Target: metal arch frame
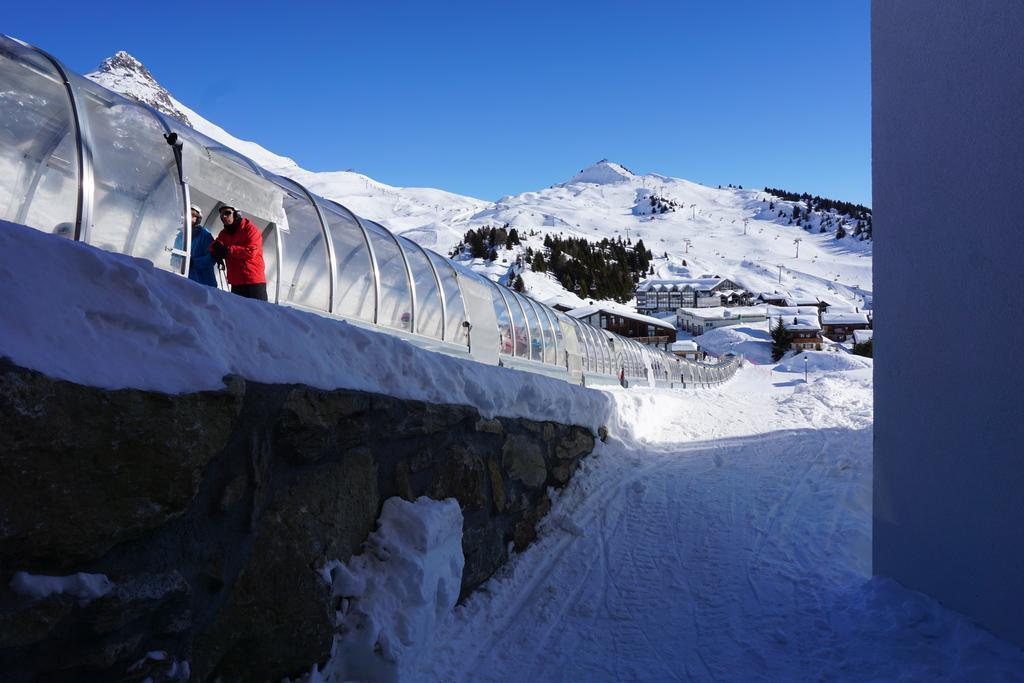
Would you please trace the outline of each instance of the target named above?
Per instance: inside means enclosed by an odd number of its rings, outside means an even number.
[[[513,290],[509,290],[509,295],[506,296],[506,302],[508,301],[507,296],[511,296],[511,299],[516,302],[519,309],[523,316],[525,322],[526,336],[526,353],[524,357],[525,358],[532,361],[532,331],[530,325],[530,321],[525,309],[522,304],[517,295]],[[501,288],[495,282],[495,286]],[[502,292],[503,296],[506,293]]]
[[[587,372],[594,372],[593,367],[595,359],[595,353],[592,347],[593,345],[589,336],[582,326],[580,321],[572,316],[565,315],[572,323],[576,332],[579,341],[581,342],[583,353],[585,357],[585,366],[584,370]]]
[[[413,274],[407,257],[398,240],[396,235],[379,223],[368,219],[368,221],[379,228],[392,239],[396,247],[404,265],[410,293],[410,332],[415,333],[417,321],[416,322],[417,294]]]
[[[649,365],[645,358],[643,349],[643,345],[631,339],[629,340],[633,345],[633,354],[634,362],[636,365],[636,372],[646,375],[643,370]]]
[[[544,333],[546,329],[551,338],[551,347],[554,352],[555,361],[552,363],[546,360],[546,347],[542,349],[541,358],[541,362],[552,364],[557,364],[558,353],[557,352],[557,343],[555,337],[554,330],[552,329],[550,317],[548,317],[543,305],[527,296],[520,295],[530,303],[538,317],[541,327],[541,331],[542,339],[546,338]]]
[[[183,232],[184,270],[182,274],[187,275],[191,257],[191,232],[189,191],[183,180],[182,147],[175,145],[172,149],[172,162],[177,171],[178,184],[182,185],[182,193],[184,204],[182,228]],[[123,254],[133,255],[140,227],[146,208],[158,189],[169,175],[163,173],[145,194],[144,200],[134,209]],[[165,136],[172,132],[162,115],[150,106],[143,103],[130,100],[114,92],[124,102],[118,103],[116,99],[111,101],[108,108],[117,105],[137,107],[150,115],[164,131]]]
[[[515,320],[512,314],[512,310],[507,297],[500,286],[488,279],[485,280],[498,292],[499,298],[505,306],[506,313],[508,317],[510,327],[512,328],[512,357],[516,359],[518,347],[517,337],[515,329]],[[527,323],[527,338],[529,341],[529,326],[524,313],[524,319]],[[519,310],[522,312],[521,305]],[[501,351],[499,347],[499,356]]]
[[[636,361],[634,351],[629,339],[617,339],[614,341],[622,346],[622,362],[624,367],[628,370],[627,375],[629,377],[635,376],[636,368]]]
[[[12,39],[25,47],[36,52],[51,63],[64,84],[71,107],[76,129],[76,144],[78,149],[79,187],[76,217],[75,241],[89,242],[93,217],[95,190],[95,181],[92,150],[93,144],[91,133],[77,87],[70,79],[67,71],[59,60],[40,48],[28,44],[17,39]]]
[[[184,223],[182,228],[184,256],[181,275],[187,277],[190,269],[191,261],[191,242],[192,234],[190,188],[185,178],[183,157],[184,151],[183,140],[182,142],[173,146],[173,154],[177,168],[178,181],[181,186],[184,205],[183,209]],[[174,132],[161,113],[151,109],[168,136]]]
[[[467,326],[466,343],[467,353],[472,354],[472,345],[473,341],[472,328],[474,324],[472,316],[465,292],[462,289],[460,283],[462,277],[459,273],[458,269],[451,265],[452,273],[459,291],[460,297],[463,303],[464,322]],[[500,348],[499,350],[499,366],[500,364]]]
[[[544,328],[541,322],[541,317],[530,303],[528,311],[532,312],[537,319],[537,326],[541,333],[541,359],[534,362],[544,362]],[[534,361],[534,332],[531,328],[529,331],[529,359]],[[510,290],[517,299],[521,299],[518,305],[522,305],[522,301],[529,302],[529,299],[523,295],[513,290]],[[529,328],[529,313],[526,313],[526,327]],[[527,306],[522,306],[525,313]]]
[[[597,374],[604,374],[604,366],[605,360],[592,326],[582,320],[577,320],[583,333],[587,338],[588,343],[590,347],[590,352],[593,354],[594,368],[590,371]]]
[[[433,275],[441,305],[441,315],[442,319],[441,336],[441,340],[444,341],[447,321],[447,309],[443,287],[440,278],[432,261],[423,247],[412,240],[402,237],[404,241],[415,246],[426,261],[430,270]],[[414,328],[414,333],[419,333]],[[429,335],[420,335],[424,337]],[[399,241],[400,246],[402,241]]]
[[[560,364],[559,360],[565,355],[565,347],[563,333],[554,309],[540,303],[549,319],[552,329],[555,348],[555,363]]]
[[[32,178],[25,191],[25,198],[15,218],[15,222],[19,224],[25,224],[34,197],[45,173],[44,168],[45,164],[41,163],[37,167],[36,171],[32,174]],[[45,160],[50,159],[61,143],[75,125],[74,120],[66,124],[62,129],[62,134],[54,137],[53,143],[46,148],[48,151],[41,156]]]
[[[374,286],[374,306],[373,323],[378,326],[381,293],[380,286],[380,273],[375,251],[365,226],[360,218],[345,206],[337,202],[331,201],[332,204],[337,207],[351,218],[362,233],[368,253]]]
[[[565,315],[566,319],[570,321],[581,347],[581,356],[584,360],[584,372],[592,372],[591,368],[593,357],[590,340],[585,331],[581,328],[579,320],[569,315]]]
[[[434,269],[440,284],[441,278],[434,258],[431,258],[431,254],[442,261],[450,271],[460,298],[463,302],[462,309],[464,319],[469,322],[469,317],[467,308],[465,304],[465,300],[458,282],[458,273],[456,268],[442,256],[433,251],[429,251],[421,247]],[[449,332],[447,328],[447,322],[448,313],[447,298],[443,284],[441,288],[443,308],[445,316],[445,325],[443,329],[443,341],[449,341]],[[468,334],[467,336],[467,347],[468,345]]]
[[[618,375],[615,367],[616,363],[616,359],[613,345],[610,341],[609,337],[605,335],[606,330],[603,328],[595,328],[596,332],[597,340],[601,349],[605,356],[606,363],[608,367],[607,375]]]
[[[562,333],[561,327],[553,309],[539,302],[535,302],[540,306],[547,316],[552,329],[555,354],[555,365],[563,365],[560,361],[564,355],[564,343],[559,345],[559,339]]]
[[[333,242],[326,219],[316,198],[305,186],[293,179],[281,176],[275,175],[267,179],[285,189],[289,189],[284,184],[290,183],[300,190],[313,207],[321,228],[321,232],[324,238],[327,252],[327,263],[329,274],[329,290],[328,311],[333,314],[337,288],[336,257]],[[278,267],[279,272],[278,279],[279,287],[281,278],[281,263]],[[280,242],[280,234],[277,241]],[[295,274],[299,273],[298,268]]]
[[[560,365],[557,359],[561,357],[561,348],[558,344],[558,335],[559,329],[557,320],[552,313],[550,308],[539,301],[530,299],[538,309],[544,312],[548,317],[548,327],[551,331],[551,345],[555,352],[555,356],[554,365]]]
[[[594,367],[590,370],[593,374],[605,374],[605,357],[600,347],[600,342],[597,337],[595,328],[582,320],[577,319],[577,322],[587,341],[592,358]]]

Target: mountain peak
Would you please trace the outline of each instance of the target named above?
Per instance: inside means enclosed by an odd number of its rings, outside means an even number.
[[[136,58],[129,53],[122,50],[103,60],[96,71],[85,76],[91,80],[128,98],[155,109],[190,126],[192,125],[187,115],[179,108],[166,89],[158,83],[150,71]]]
[[[631,180],[635,178],[634,174],[623,166],[605,159],[603,159],[582,170],[568,181],[569,184],[576,183],[609,184]]]
[[[144,79],[156,82],[152,75],[141,62],[129,53],[122,50],[107,58],[99,65],[97,71],[108,73],[116,71],[123,71],[136,72]]]

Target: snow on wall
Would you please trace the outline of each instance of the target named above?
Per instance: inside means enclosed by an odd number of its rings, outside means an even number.
[[[22,571],[17,571],[9,583],[12,591],[20,595],[28,596],[34,599],[42,599],[55,594],[67,594],[77,598],[83,604],[104,596],[112,590],[114,586],[107,576],[102,574],[78,573],[67,576],[57,576],[35,575]]]
[[[486,417],[500,416],[557,421],[596,429],[606,423],[612,403],[606,394],[542,376],[485,365],[423,350],[398,338],[311,313],[239,297],[154,268],[151,262],[120,255],[0,220],[0,321],[0,354],[22,367],[85,385],[111,389],[126,388],[180,393],[223,388],[222,377],[232,374],[263,383],[299,383],[322,389],[344,388],[380,393],[400,398],[474,406]]]
[[[430,646],[436,626],[454,607],[459,597],[464,561],[462,546],[463,516],[458,503],[453,497],[439,502],[423,496],[412,502],[394,496],[384,503],[376,531],[371,534],[361,555],[352,557],[347,564],[332,560],[322,571],[341,607],[337,619],[340,634],[336,639],[331,658],[323,672],[313,671],[310,680],[356,680],[399,681],[401,667],[415,664]]]
[[[1024,425],[1020,400],[1024,371],[1017,342],[1024,327],[1024,308],[1020,303],[1024,240],[1019,198],[1024,187],[1024,134],[1019,112],[1024,111],[1024,5],[1017,0],[994,0],[982,3],[935,3],[923,0],[872,3],[873,159],[877,270],[876,399],[874,483],[874,571],[939,598],[945,605],[973,617],[1002,637],[1024,646],[1024,534],[1021,501],[1024,494]],[[970,272],[968,287],[950,283],[949,266],[961,262]]]

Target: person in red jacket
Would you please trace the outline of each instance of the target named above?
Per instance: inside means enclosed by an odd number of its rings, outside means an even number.
[[[231,287],[231,292],[241,296],[268,301],[262,238],[259,228],[249,220],[241,216],[233,206],[224,206],[218,211],[223,228],[211,245],[210,250],[214,258],[226,264],[227,280]]]

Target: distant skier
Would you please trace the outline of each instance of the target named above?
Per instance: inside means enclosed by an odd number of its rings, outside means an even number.
[[[208,229],[200,224],[202,217],[202,211],[196,204],[190,206],[192,224],[191,247],[191,257],[188,275],[189,279],[201,284],[216,287],[217,283],[214,268],[214,259],[210,252],[210,248],[214,238]],[[180,250],[184,249],[183,231],[179,231],[175,239],[174,248]],[[172,264],[175,268],[180,270],[184,257],[175,254],[172,258]]]
[[[212,243],[210,249],[213,258],[226,263],[227,279],[233,293],[244,297],[268,301],[262,238],[259,228],[249,220],[241,216],[233,206],[225,205],[218,212],[224,228]]]

